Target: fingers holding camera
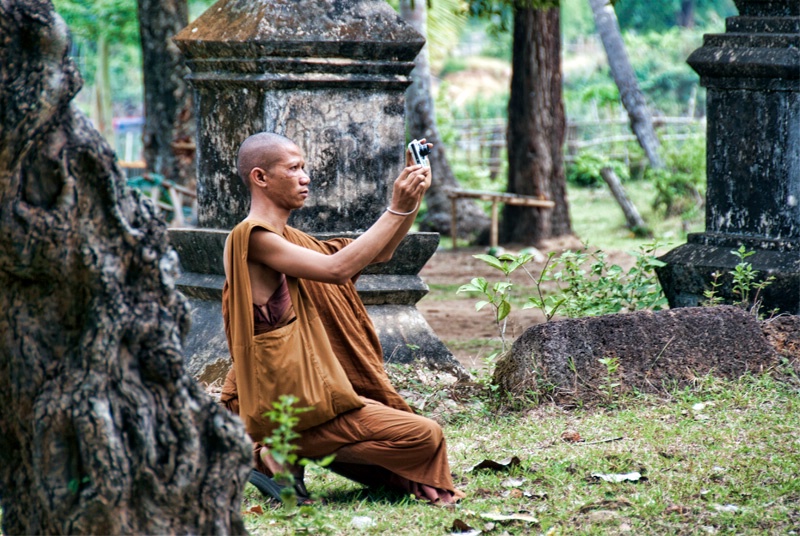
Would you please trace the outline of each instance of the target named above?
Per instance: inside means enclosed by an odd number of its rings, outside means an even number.
[[[416,165],[406,168],[409,172],[407,178],[407,185],[416,196],[418,196],[426,191],[430,185],[431,179],[431,171],[429,167]]]
[[[430,169],[419,165],[415,164],[405,168],[396,180],[394,184],[391,205],[391,209],[402,212],[415,211],[414,207],[419,205],[422,196],[430,184]]]
[[[424,194],[430,186],[432,178],[431,173],[430,167],[423,167],[417,176],[418,178],[418,187],[421,189],[421,193]]]

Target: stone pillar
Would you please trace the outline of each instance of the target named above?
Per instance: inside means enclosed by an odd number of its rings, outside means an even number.
[[[730,253],[741,245],[756,253],[747,259],[763,278],[772,274],[776,279],[764,292],[764,310],[776,308],[785,313],[800,314],[800,3],[796,0],[735,0],[740,15],[726,20],[726,33],[706,35],[703,46],[689,57],[688,62],[698,73],[707,91],[707,192],[705,232],[688,235],[687,243],[669,252],[660,259],[668,264],[657,271],[671,307],[692,306],[702,301],[704,289],[709,288],[713,271],[726,274],[723,296],[733,300],[728,273],[740,261]]]
[[[178,283],[194,307],[192,328],[186,348],[190,371],[201,380],[211,381],[227,370],[229,355],[221,321],[222,249],[227,232],[247,215],[250,195],[236,175],[235,162],[238,145],[251,134],[265,130],[282,134],[295,141],[305,154],[312,192],[304,208],[291,215],[290,225],[323,238],[334,236],[357,236],[377,219],[388,203],[393,182],[404,166],[404,97],[414,59],[425,41],[382,0],[220,0],[174,38],[186,57],[195,94],[197,125],[198,197],[198,229],[178,229],[170,233],[185,272]],[[416,233],[405,238],[391,263],[367,270],[356,285],[382,340],[386,359],[404,363],[423,356],[447,368],[464,371],[414,306],[429,291],[417,274],[438,246],[438,233]]]

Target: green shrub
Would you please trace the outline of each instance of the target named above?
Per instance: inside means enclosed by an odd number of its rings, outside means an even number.
[[[623,180],[628,179],[628,170],[622,162],[610,159],[603,155],[592,151],[582,151],[578,155],[573,163],[569,164],[566,169],[566,175],[567,181],[573,184],[584,187],[596,187],[602,185],[603,181],[600,171],[605,167],[610,167]]]
[[[652,181],[657,194],[652,203],[654,210],[662,210],[666,217],[679,215],[690,216],[704,206],[706,175],[705,136],[696,136],[681,142],[666,142],[661,146],[666,168],[660,170],[648,169],[645,173],[646,179]]]

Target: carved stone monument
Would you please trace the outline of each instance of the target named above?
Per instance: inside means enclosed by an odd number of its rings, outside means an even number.
[[[425,41],[382,0],[220,0],[174,38],[187,59],[195,95],[197,121],[198,201],[199,229],[176,229],[170,235],[185,270],[178,283],[193,305],[193,325],[185,348],[191,373],[203,381],[214,381],[229,367],[229,356],[221,319],[222,247],[229,230],[248,214],[249,194],[235,172],[236,152],[241,142],[254,132],[269,131],[282,134],[295,141],[305,154],[312,192],[304,208],[294,213],[288,224],[319,237],[354,236],[368,228],[387,207],[393,181],[404,167],[404,96],[414,59]],[[401,244],[392,262],[367,269],[356,285],[380,336],[387,361],[406,362],[420,358],[463,374],[463,369],[434,333],[414,305],[429,291],[417,274],[435,251],[440,237],[434,233],[411,233]]]
[[[704,289],[709,288],[713,272],[725,274],[723,292],[726,298],[733,299],[728,273],[740,261],[730,252],[742,245],[755,253],[747,259],[762,277],[774,276],[775,280],[764,292],[764,309],[776,308],[785,313],[800,314],[800,3],[796,0],[735,0],[740,15],[726,20],[726,33],[705,35],[704,45],[689,57],[688,62],[701,76],[701,82],[707,89],[707,196],[705,232],[688,235],[687,243],[669,252],[660,259],[668,264],[657,271],[671,307],[692,306],[702,301]]]

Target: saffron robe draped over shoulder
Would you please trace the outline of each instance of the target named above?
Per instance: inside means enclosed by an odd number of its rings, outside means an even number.
[[[344,285],[335,285],[287,277],[293,306],[298,313],[295,324],[301,321],[301,313],[308,319],[307,310],[315,311],[330,345],[331,356],[325,356],[326,364],[332,355],[344,372],[345,378],[338,387],[344,392],[354,391],[360,400],[357,409],[346,410],[320,424],[305,429],[296,443],[298,456],[315,458],[335,453],[338,459],[329,466],[334,471],[367,485],[380,484],[398,488],[432,502],[449,501],[465,496],[452,483],[443,434],[437,423],[413,413],[391,384],[384,368],[382,350],[378,336],[352,281]],[[254,382],[253,375],[260,373],[247,367],[232,343],[234,331],[238,340],[247,340],[247,334],[255,341],[263,335],[253,336],[251,292],[246,262],[250,234],[255,227],[275,232],[267,223],[246,220],[232,231],[228,250],[230,266],[236,261],[239,265],[223,288],[223,315],[234,365],[226,379],[220,401],[230,410],[241,415],[245,397],[256,398],[250,389],[246,395],[240,384],[237,390],[237,375],[248,375],[248,382]],[[323,242],[287,226],[282,237],[295,244],[325,254],[333,254],[353,241],[341,237]],[[266,449],[245,419],[247,429],[253,439],[256,468],[268,474],[261,457]],[[284,370],[284,374],[296,376],[287,380],[295,383],[298,371]],[[314,420],[326,418],[327,414],[314,411]],[[230,313],[235,305],[241,309],[238,316]],[[242,325],[235,325],[239,318]]]
[[[253,441],[259,441],[271,433],[274,424],[263,416],[281,394],[292,394],[299,399],[295,407],[314,407],[312,411],[299,414],[301,420],[296,429],[301,431],[329,420],[341,413],[364,406],[359,395],[404,411],[411,410],[391,384],[383,366],[382,350],[376,332],[352,281],[342,286],[286,277],[297,321],[259,336],[253,334],[253,306],[247,259],[250,234],[254,228],[277,232],[269,223],[246,219],[231,231],[228,248],[229,273],[223,291],[223,316],[236,378],[239,412]],[[323,242],[287,226],[282,236],[294,244],[326,254],[333,254],[353,240],[341,238]]]
[[[247,260],[250,236],[253,229],[259,227],[271,232],[276,232],[268,223],[248,220],[236,226],[229,235],[228,260],[230,290],[227,294],[227,306],[229,344],[237,381],[240,415],[247,431],[254,441],[259,441],[270,435],[276,424],[264,416],[282,395],[291,395],[297,398],[296,407],[313,409],[299,414],[296,430],[301,431],[325,422],[344,412],[362,407],[363,403],[354,390],[333,351],[318,314],[301,281],[294,278],[286,278],[296,320],[277,329],[258,335],[254,335],[253,301]]]

